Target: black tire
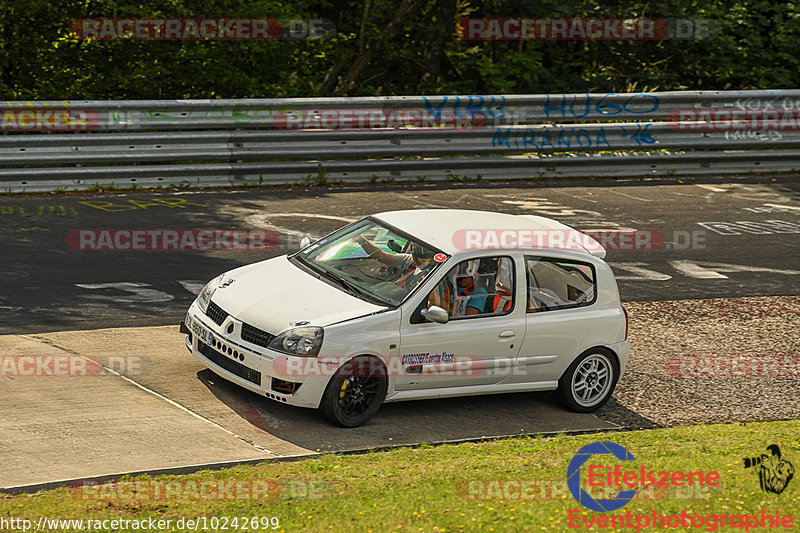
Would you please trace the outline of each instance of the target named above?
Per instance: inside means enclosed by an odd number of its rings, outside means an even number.
[[[388,382],[386,370],[382,362],[374,357],[356,357],[343,365],[333,376],[327,386],[322,398],[319,408],[323,415],[332,422],[343,427],[356,427],[365,423],[376,413],[383,402],[387,392]]]
[[[568,368],[559,380],[559,385],[555,395],[559,402],[566,407],[575,412],[588,413],[596,411],[606,403],[611,397],[619,377],[619,369],[616,359],[612,353],[602,348],[593,348],[580,355]]]

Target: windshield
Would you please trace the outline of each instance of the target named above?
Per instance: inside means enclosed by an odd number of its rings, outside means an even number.
[[[445,254],[408,236],[391,229],[372,219],[367,218],[345,227],[315,243],[292,257],[339,286],[343,290],[363,299],[395,307],[401,304],[411,292],[447,258]]]

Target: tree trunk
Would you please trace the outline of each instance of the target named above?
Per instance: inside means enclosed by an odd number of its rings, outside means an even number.
[[[340,62],[331,70],[331,74],[340,72],[347,63],[351,65],[342,78],[338,79],[338,75],[329,75],[321,88],[321,92],[345,97],[355,85],[355,80],[369,64],[385,43],[396,37],[402,30],[408,16],[413,13],[424,0],[403,0],[395,10],[395,17],[384,29],[377,40],[358,52],[354,60],[351,56]],[[362,35],[359,39],[359,49],[363,44],[363,33],[366,29],[362,29]]]
[[[421,84],[426,81],[435,84],[441,73],[444,56],[444,49],[446,40],[454,33],[455,19],[457,4],[457,0],[438,0],[436,8],[437,26],[436,34],[431,44],[427,59],[426,68],[426,72]]]

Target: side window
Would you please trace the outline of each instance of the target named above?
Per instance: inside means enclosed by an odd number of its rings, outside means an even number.
[[[526,257],[528,288],[527,312],[533,312],[569,308],[593,304],[596,296],[596,277],[593,264],[571,260],[541,257]]]
[[[510,257],[495,256],[464,261],[452,268],[437,285],[428,297],[428,306],[436,305],[446,310],[451,318],[457,318],[476,315],[489,316],[506,314],[512,311],[514,299],[514,263]]]

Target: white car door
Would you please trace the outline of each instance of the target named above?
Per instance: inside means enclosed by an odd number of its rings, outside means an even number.
[[[557,381],[572,359],[583,351],[592,339],[603,339],[608,335],[602,331],[609,325],[607,321],[601,320],[605,311],[594,304],[597,292],[595,267],[590,263],[573,259],[527,255],[523,276],[527,277],[526,302],[520,302],[520,307],[526,307],[526,333],[514,369],[505,383],[520,383]]]
[[[524,282],[517,288],[518,278],[512,257],[495,254],[475,257],[459,263],[439,277],[432,289],[418,294],[401,321],[400,359],[401,373],[395,379],[395,390],[411,390],[494,384],[503,380],[510,372],[523,340],[525,328],[525,298],[514,301],[524,286]],[[445,308],[450,315],[450,321],[444,324],[428,321],[420,315],[419,310],[432,304]]]

